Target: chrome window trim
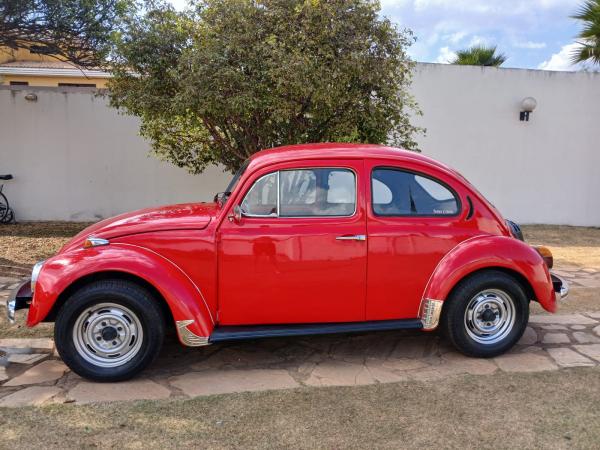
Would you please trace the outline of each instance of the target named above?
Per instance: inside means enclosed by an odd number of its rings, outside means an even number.
[[[270,172],[256,179],[240,203],[240,206],[256,183],[262,179],[275,173],[277,174],[277,210],[276,214],[262,215],[249,214],[242,212],[243,217],[256,218],[267,218],[290,219],[302,218],[311,219],[336,218],[347,218],[355,216],[357,212],[358,200],[358,176],[354,168],[333,166],[316,166],[314,167],[302,167],[278,170],[274,172]],[[320,169],[325,169],[345,171],[352,173],[354,180],[354,191],[355,197],[354,204],[354,208],[351,214],[343,215],[314,215],[302,216],[298,215],[290,216],[280,216],[280,172],[296,171],[303,170],[318,170]]]

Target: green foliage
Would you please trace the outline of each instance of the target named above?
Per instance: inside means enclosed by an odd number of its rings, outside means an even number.
[[[494,46],[489,47],[483,46],[474,46],[468,49],[458,51],[455,59],[450,64],[465,65],[490,66],[499,67],[505,62],[507,58],[504,54],[496,53],[498,47]]]
[[[110,51],[113,37],[123,16],[134,11],[135,5],[132,0],[0,0],[0,46],[16,49],[21,48],[62,57],[82,67],[97,67],[103,65]]]
[[[572,63],[577,63],[589,61],[595,64],[600,64],[600,0],[585,0],[577,12],[572,18],[577,19],[583,22],[583,27],[581,31],[578,35],[578,42],[579,46],[574,52],[572,56]]]
[[[167,4],[153,3],[146,6],[145,13],[130,20],[128,33],[122,36],[117,48],[113,79],[109,83],[112,105],[141,119],[141,134],[149,139],[157,156],[198,174],[211,164],[221,164],[230,170],[236,169],[251,154],[261,149],[287,144],[332,141],[388,143],[416,150],[414,135],[421,130],[410,124],[409,113],[420,114],[408,90],[413,64],[406,54],[406,48],[413,42],[411,31],[398,29],[386,19],[378,18],[379,4],[368,0],[202,0],[185,12],[176,12]]]

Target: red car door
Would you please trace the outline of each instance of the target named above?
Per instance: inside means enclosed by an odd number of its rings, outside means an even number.
[[[477,233],[476,227],[465,223],[464,218],[468,209],[453,186],[449,186],[452,179],[440,171],[414,163],[399,166],[397,161],[377,160],[366,160],[365,165],[365,174],[369,179],[367,192],[368,204],[368,231],[369,255],[367,281],[367,299],[366,320],[400,319],[417,317],[422,296],[431,274],[444,255],[463,240]]]
[[[363,161],[357,160],[305,160],[294,164],[285,163],[261,169],[248,178],[228,204],[230,211],[238,204],[244,213],[240,220],[224,220],[218,232],[218,257],[219,323],[223,325],[334,322],[361,321],[365,316],[367,245]]]

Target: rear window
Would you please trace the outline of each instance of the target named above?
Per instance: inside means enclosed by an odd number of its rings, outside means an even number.
[[[412,172],[391,168],[375,168],[372,173],[372,206],[374,214],[382,216],[451,216],[459,213],[459,202],[455,193],[444,183],[433,178]]]

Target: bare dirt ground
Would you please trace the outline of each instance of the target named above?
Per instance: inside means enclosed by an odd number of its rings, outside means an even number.
[[[63,405],[35,408],[3,409],[0,413],[0,447],[5,448],[221,448],[454,448],[458,449],[537,448],[559,449],[576,448],[597,448],[600,437],[600,416],[596,407],[600,401],[600,374],[597,369],[579,368],[558,371],[523,374],[500,373],[486,376],[467,376],[422,382],[416,381],[353,387],[307,388],[292,390],[219,395],[186,400],[146,401],[84,406]]]
[[[546,225],[528,225],[522,227],[525,239],[529,243],[536,245],[544,245],[548,247],[552,250],[555,261],[555,267],[559,269],[562,265],[573,266],[577,266],[590,269],[600,270],[600,228],[592,227],[578,227]]]

